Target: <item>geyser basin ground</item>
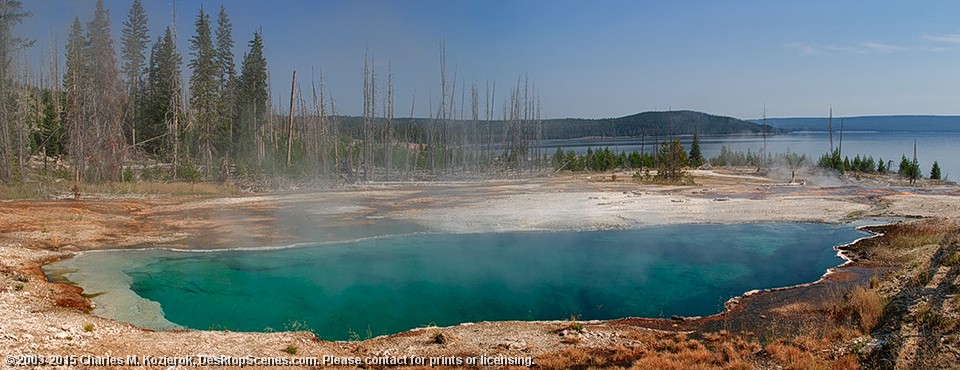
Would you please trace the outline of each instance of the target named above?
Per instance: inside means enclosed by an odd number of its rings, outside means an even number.
[[[96,314],[150,328],[163,329],[178,327],[256,331],[311,328],[322,339],[335,340],[395,333],[428,325],[446,326],[466,322],[504,320],[560,320],[575,316],[585,319],[608,319],[632,316],[709,315],[720,311],[725,300],[750,290],[794,285],[817,280],[827,269],[842,263],[833,247],[865,236],[851,226],[792,223],[764,223],[727,225],[706,224],[654,227],[632,230],[568,232],[535,232],[407,235],[285,249],[201,252],[154,250],[90,252],[46,267],[47,275],[60,275],[82,286],[88,294],[105,293],[92,299],[97,303]]]

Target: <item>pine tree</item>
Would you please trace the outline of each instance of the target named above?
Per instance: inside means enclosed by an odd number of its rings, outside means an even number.
[[[87,134],[81,121],[84,116],[87,98],[85,89],[87,76],[87,62],[84,47],[86,43],[82,26],[78,18],[74,18],[66,46],[66,70],[62,80],[65,88],[66,101],[65,108],[65,122],[68,138],[68,152],[75,171],[75,180],[79,180],[79,174],[85,172],[87,152],[84,144],[86,140],[84,136]]]
[[[942,176],[941,175],[941,169],[937,161],[934,161],[930,173],[930,179],[936,180],[940,180]]]
[[[559,170],[563,168],[568,164],[564,160],[565,158],[564,153],[561,147],[558,147],[552,158],[551,162],[555,170]]]
[[[911,165],[905,155],[902,155],[901,161],[899,165],[898,172],[901,176],[908,177],[910,174],[910,169]]]
[[[238,83],[237,111],[238,117],[234,122],[234,145],[237,151],[237,160],[249,162],[253,159],[262,164],[265,154],[263,139],[268,110],[269,98],[267,80],[267,62],[263,54],[263,44],[262,31],[257,30],[249,44],[249,50],[244,56]],[[250,157],[251,153],[257,153],[255,158]]]
[[[190,102],[193,113],[193,134],[196,140],[198,153],[203,162],[208,175],[213,166],[214,152],[214,141],[217,134],[217,128],[220,122],[218,117],[219,111],[218,106],[220,85],[218,79],[221,70],[215,62],[216,52],[213,45],[210,24],[210,17],[201,8],[195,21],[196,33],[191,40],[190,50],[193,57],[189,63],[192,72],[190,80]]]
[[[121,176],[121,167],[124,151],[122,134],[120,105],[122,101],[122,89],[120,84],[113,39],[111,35],[109,13],[104,7],[102,0],[98,0],[93,20],[88,24],[87,31],[88,45],[86,49],[90,78],[90,103],[94,106],[89,115],[89,128],[94,134],[91,142],[94,150],[90,152],[96,159],[92,162],[94,173],[90,174],[95,180],[119,180]]]
[[[149,153],[167,158],[171,155],[172,139],[169,134],[168,124],[175,114],[181,114],[173,107],[177,106],[176,100],[179,93],[180,69],[182,61],[180,54],[176,49],[171,30],[167,27],[163,36],[158,37],[151,50],[147,85],[148,94],[144,102],[144,120],[143,135],[137,142],[144,142],[144,147]]]
[[[683,173],[683,167],[687,165],[687,155],[679,140],[674,140],[670,142],[663,141],[657,155],[657,168],[658,172],[657,177],[670,180],[677,180],[681,178]]]
[[[33,139],[31,145],[34,150],[38,150],[47,156],[52,157],[60,156],[65,153],[65,144],[66,134],[61,115],[61,110],[62,98],[54,89],[48,88],[41,88],[39,96],[39,101],[41,108],[38,119],[38,124],[33,133]]]
[[[21,10],[22,2],[15,0],[0,0],[0,183],[7,182],[14,180],[14,144],[12,137],[23,134],[21,128],[16,128],[12,124],[14,114],[10,110],[8,103],[16,89],[13,85],[17,71],[11,65],[17,49],[28,45],[33,42],[14,36],[13,27],[32,14]]]
[[[235,117],[237,80],[233,51],[234,42],[232,36],[232,24],[227,15],[225,6],[221,5],[217,20],[215,61],[219,69],[218,79],[220,91],[218,105],[220,121],[217,128],[218,132],[217,148],[221,153],[228,154],[231,149],[233,121]]]
[[[689,158],[691,168],[692,167],[698,167],[705,163],[705,160],[702,154],[701,150],[699,136],[695,132],[691,146]]]
[[[130,141],[135,140],[135,132],[141,128],[135,127],[141,119],[142,114],[139,110],[144,93],[144,77],[146,66],[146,49],[150,41],[147,16],[140,0],[134,0],[128,13],[128,19],[123,22],[123,28],[121,34],[121,48],[122,70],[125,84],[127,100],[124,112],[124,134],[129,136]]]

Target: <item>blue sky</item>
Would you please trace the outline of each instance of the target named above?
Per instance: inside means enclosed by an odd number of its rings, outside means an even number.
[[[544,117],[615,117],[649,110],[688,109],[744,118],[759,117],[765,103],[768,117],[825,116],[831,104],[837,116],[896,114],[960,114],[960,2],[950,1],[564,1],[530,0],[526,1],[424,0],[392,1],[208,1],[178,0],[179,47],[185,55],[199,6],[214,14],[224,3],[233,22],[238,62],[257,26],[263,29],[274,98],[279,101],[287,99],[292,70],[304,84],[321,68],[341,114],[360,114],[362,101],[363,60],[365,49],[374,55],[381,81],[385,82],[388,62],[393,67],[397,117],[410,115],[413,92],[416,88],[416,116],[427,116],[430,97],[436,107],[439,92],[438,41],[445,39],[449,74],[457,71],[458,87],[476,80],[483,90],[487,81],[496,82],[497,112],[517,78],[527,74],[540,93]],[[85,25],[93,15],[94,0],[24,0],[24,7],[35,15],[16,31],[37,40],[35,59],[48,48],[50,35],[57,35],[60,55],[71,18],[77,16]],[[144,0],[154,37],[170,22],[172,0]],[[132,0],[105,0],[117,38]]]

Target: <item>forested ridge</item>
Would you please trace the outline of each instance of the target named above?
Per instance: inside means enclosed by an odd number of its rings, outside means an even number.
[[[638,137],[644,135],[650,136],[691,135],[696,133],[710,135],[763,134],[764,125],[729,117],[719,116],[693,111],[683,110],[679,111],[652,111],[616,118],[588,119],[576,118],[542,119],[543,140],[588,138],[592,137]],[[413,128],[423,128],[431,125],[431,118],[397,118],[397,124],[409,125]],[[340,117],[340,121],[357,132],[362,117]],[[501,132],[509,122],[501,120],[489,121],[495,131]],[[787,130],[766,126],[767,134],[786,134]],[[455,124],[468,125],[471,121],[454,121]]]

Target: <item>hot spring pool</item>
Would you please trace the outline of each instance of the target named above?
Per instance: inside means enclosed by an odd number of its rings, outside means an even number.
[[[44,267],[49,277],[70,279],[94,296],[95,314],[155,329],[187,328],[262,331],[308,328],[325,340],[338,340],[395,333],[427,325],[447,326],[467,322],[506,320],[610,319],[632,316],[710,315],[721,311],[726,300],[750,290],[794,285],[817,280],[827,269],[843,262],[832,247],[853,241],[866,235],[850,226],[794,223],[731,224],[679,225],[628,230],[604,231],[405,235],[283,249],[200,252],[149,250],[91,252]]]

